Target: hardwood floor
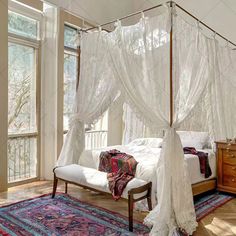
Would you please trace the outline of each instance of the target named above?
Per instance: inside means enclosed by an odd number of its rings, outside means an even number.
[[[194,236],[236,236],[236,199],[233,199],[221,207],[217,208],[214,212],[210,214],[200,221],[197,230],[194,234]],[[0,193],[0,206],[6,205],[22,200],[38,196],[44,194],[52,192],[52,182],[48,181],[39,181],[33,183],[10,188],[9,188],[8,192],[4,192]],[[68,193],[73,196],[80,199],[98,206],[106,208],[110,210],[115,211],[127,216],[127,202],[124,200],[120,200],[116,202],[112,200],[110,195],[103,194],[99,193],[94,193],[76,186],[69,185],[68,189]],[[134,212],[134,218],[138,220],[142,221],[146,214],[147,213]],[[64,183],[59,183],[58,187],[58,191],[64,192]]]

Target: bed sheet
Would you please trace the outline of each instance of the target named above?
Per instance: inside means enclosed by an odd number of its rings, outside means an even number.
[[[151,148],[147,146],[118,145],[116,146],[110,146],[105,148],[90,150],[85,150],[81,155],[80,159],[79,164],[86,167],[98,169],[99,163],[99,156],[101,151],[105,151],[113,149],[116,149],[122,152],[126,152],[126,153],[131,155],[135,158],[138,163],[135,177],[146,181],[150,181],[155,182],[155,172],[160,155],[161,148]],[[198,157],[195,155],[189,154],[185,154],[185,159],[187,162],[191,183],[194,184],[210,179],[215,178],[216,176],[216,157],[214,152],[210,149],[199,150],[199,151],[208,152],[209,162],[212,171],[212,175],[207,179],[200,173],[200,167]]]

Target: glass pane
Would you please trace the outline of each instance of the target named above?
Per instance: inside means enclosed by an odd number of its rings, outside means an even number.
[[[11,33],[34,39],[37,39],[38,37],[38,21],[35,20],[16,13],[14,12],[9,11],[8,16],[8,31]]]
[[[37,170],[36,172],[37,164],[37,139],[34,137],[21,137],[19,138],[9,138],[8,141],[8,182],[13,182],[27,179],[32,178],[37,176]]]
[[[77,49],[78,45],[78,41],[79,35],[77,29],[70,27],[65,25],[64,32],[64,46],[72,48]]]
[[[74,99],[76,92],[76,86],[78,70],[78,58],[77,56],[65,53],[64,56],[64,130],[68,130],[69,124],[69,120],[70,116],[72,113],[73,109],[73,105]]]
[[[9,57],[8,60],[8,94],[9,98],[8,103],[8,133],[27,133],[36,131],[36,80],[35,65],[36,67],[35,58],[35,49],[31,47],[19,45],[20,44],[9,43],[8,46]]]

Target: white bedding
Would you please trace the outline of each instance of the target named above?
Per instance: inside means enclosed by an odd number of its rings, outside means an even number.
[[[197,151],[202,151],[208,153],[208,157],[210,166],[211,167],[212,175],[208,178],[206,179],[200,172],[200,166],[198,157],[195,155],[189,154],[185,154],[185,160],[187,161],[189,173],[191,179],[191,183],[194,184],[205,181],[206,180],[211,179],[216,177],[216,156],[213,150],[211,149],[202,149],[204,150],[199,150]]]
[[[155,182],[155,172],[157,163],[161,152],[161,148],[151,148],[147,146],[123,145],[116,146],[111,146],[104,148],[92,150],[86,150],[82,153],[78,164],[86,167],[98,169],[99,163],[99,156],[101,152],[107,150],[116,149],[131,155],[135,158],[138,163],[136,171],[136,178],[142,179],[146,181],[150,181]],[[200,172],[199,160],[197,156],[190,154],[185,154],[185,159],[187,163],[192,184],[198,183],[206,180],[204,176]],[[216,158],[213,150],[209,149],[199,150],[200,151],[208,152],[209,162],[212,171],[212,175],[207,179],[211,179],[216,177]]]
[[[136,170],[136,174],[135,177],[146,181],[152,181],[153,185],[152,186],[152,202],[154,207],[157,203],[156,194],[157,190],[156,177],[155,172],[158,160],[160,156],[161,148],[153,148],[149,146],[133,145],[127,145],[111,146],[104,148],[92,150],[86,150],[82,153],[78,164],[83,166],[91,168],[98,169],[99,163],[99,156],[101,152],[107,150],[116,149],[131,155],[135,158],[138,163]],[[198,183],[206,180],[202,174],[200,173],[200,169],[199,160],[197,156],[189,154],[185,154],[185,159],[187,163],[192,184]],[[208,153],[209,159],[209,163],[212,171],[212,175],[208,179],[214,178],[216,175],[216,158],[214,152],[210,149],[204,149],[203,151]],[[135,204],[135,209],[144,211],[148,209],[147,206],[146,201],[142,201]]]

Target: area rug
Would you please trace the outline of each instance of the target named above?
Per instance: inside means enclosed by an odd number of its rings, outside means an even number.
[[[220,193],[212,193],[214,194],[207,195],[203,197],[198,198],[194,203],[195,207],[197,221],[199,221],[204,217],[209,214],[217,208],[223,205],[232,199],[233,199],[233,197],[229,195]]]
[[[0,208],[0,235],[9,236],[7,235],[28,236],[36,235],[45,236],[99,236],[108,236],[148,235],[150,229],[140,222],[134,220],[134,233],[128,232],[128,218],[119,214],[84,202],[65,194],[57,194],[53,200],[50,194],[27,200],[13,204]]]

